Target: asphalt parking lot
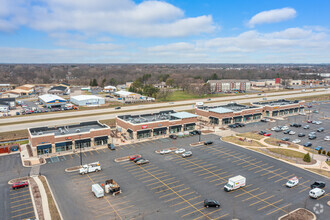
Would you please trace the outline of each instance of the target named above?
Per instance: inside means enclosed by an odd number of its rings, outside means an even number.
[[[34,210],[32,204],[32,200],[30,195],[29,188],[24,188],[13,190],[8,183],[9,180],[16,178],[19,176],[27,176],[30,169],[22,166],[21,160],[19,154],[14,154],[12,155],[0,156],[0,167],[1,171],[0,180],[0,201],[1,199],[0,207],[0,211],[1,215],[0,219],[24,219],[35,218]]]
[[[279,139],[286,137],[290,138],[290,141],[297,139],[301,139],[301,145],[307,142],[312,142],[312,148],[319,146],[323,147],[326,151],[330,151],[330,141],[324,141],[325,136],[330,136],[330,120],[324,120],[323,117],[326,116],[330,117],[330,104],[320,103],[312,103],[311,113],[314,110],[320,111],[317,113],[306,114],[306,116],[299,115],[295,116],[291,116],[287,117],[287,120],[276,120],[276,122],[259,122],[247,124],[243,127],[233,129],[233,130],[241,133],[255,131],[255,132],[264,131],[271,133],[271,137]],[[297,133],[293,135],[285,134],[283,132],[279,132],[271,131],[270,129],[277,126],[282,126],[291,124],[292,123],[302,124],[302,127],[298,128],[294,127],[288,127]],[[308,133],[315,131],[317,138],[313,140],[308,140]],[[307,123],[307,120],[315,120],[322,121],[322,124],[318,125],[310,123]],[[321,127],[325,128],[323,132],[317,132],[317,129]],[[303,129],[303,125],[309,125],[311,129]],[[303,133],[307,136],[303,137],[298,137],[298,133]],[[306,108],[306,113],[308,113],[310,109]]]
[[[215,140],[214,144],[207,146],[202,145],[193,147],[189,145],[199,140],[197,136],[172,140],[167,138],[121,146],[115,151],[103,149],[83,154],[83,163],[100,161],[103,171],[82,176],[77,173],[66,173],[63,169],[80,164],[79,154],[50,159],[47,164],[41,167],[41,171],[48,179],[51,187],[65,219],[77,218],[82,219],[196,219],[231,219],[235,217],[242,219],[276,219],[280,216],[299,207],[305,207],[312,211],[317,203],[324,209],[318,215],[318,219],[327,219],[330,213],[326,203],[329,199],[329,193],[317,200],[309,199],[308,194],[312,182],[319,180],[329,183],[328,179],[263,155],[234,145],[223,142],[215,135],[202,135],[202,140]],[[112,178],[122,187],[122,193],[114,197],[109,195],[99,199],[95,198],[91,192],[91,184],[96,183],[103,183]],[[224,191],[223,187],[230,177],[243,174],[247,179],[247,185],[243,188],[229,193]],[[163,149],[169,147],[183,147],[187,150],[192,150],[193,156],[185,159],[173,153],[166,155],[155,154],[155,150]],[[117,163],[113,159],[134,154],[140,154],[151,163],[139,166],[129,161]],[[221,204],[220,209],[203,208],[203,202],[205,198],[218,200]],[[300,184],[292,189],[286,188],[284,184],[293,176],[297,176],[300,180]]]

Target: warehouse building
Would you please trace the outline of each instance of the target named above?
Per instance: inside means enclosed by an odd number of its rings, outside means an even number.
[[[63,98],[56,95],[46,94],[39,96],[38,98],[41,103],[48,108],[60,108],[64,107],[67,103],[67,100],[63,99]]]
[[[77,96],[72,96],[69,101],[76,105],[81,106],[97,106],[105,104],[105,99],[101,97],[93,95],[81,95]]]
[[[288,116],[292,115],[296,115],[302,112],[304,112],[304,107],[305,101],[297,100],[292,101],[281,99],[281,100],[265,102],[257,102],[253,103],[253,105],[261,107],[263,107],[264,113],[265,116],[269,117]]]
[[[56,86],[52,87],[51,89],[49,89],[47,93],[49,94],[60,95],[66,95],[70,94],[70,88],[66,86]]]
[[[15,109],[16,107],[16,99],[14,98],[0,98],[0,105],[6,106],[10,109]]]
[[[110,129],[107,125],[99,123],[98,121],[93,121],[91,122],[85,122],[78,124],[64,126],[46,127],[30,128],[28,129],[29,135],[29,141],[32,148],[33,156],[45,155],[61,152],[73,151],[82,148],[87,148],[100,146],[107,145],[110,133]]]
[[[203,119],[208,120],[210,123],[218,125],[226,125],[236,123],[246,123],[258,121],[263,117],[263,106],[250,106],[233,103],[230,103],[226,105],[216,106],[200,106],[195,109],[195,113],[203,117]]]
[[[172,110],[167,111],[162,111],[155,113],[146,114],[140,115],[127,115],[117,116],[116,121],[117,128],[121,130],[122,132],[127,134],[127,139],[140,139],[158,136],[162,135],[173,134],[186,131],[194,130],[197,122],[197,115],[185,112],[176,112]]]

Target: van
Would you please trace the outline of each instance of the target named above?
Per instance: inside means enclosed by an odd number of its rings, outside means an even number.
[[[316,199],[324,195],[325,194],[325,190],[319,188],[315,188],[311,190],[310,189],[309,195],[310,197]]]
[[[98,184],[93,184],[91,188],[94,195],[98,198],[104,197],[104,191],[102,187]]]

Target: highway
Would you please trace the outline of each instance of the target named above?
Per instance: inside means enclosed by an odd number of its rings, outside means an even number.
[[[68,124],[79,123],[85,121],[90,121],[112,119],[118,115],[129,114],[144,114],[162,110],[172,110],[179,111],[192,109],[192,105],[198,102],[206,102],[206,105],[222,105],[226,104],[230,101],[234,101],[237,103],[245,103],[263,101],[264,95],[260,96],[257,93],[252,95],[245,95],[233,97],[224,97],[214,98],[208,103],[206,99],[183,101],[174,102],[173,104],[165,103],[159,103],[125,107],[118,111],[113,108],[90,110],[74,112],[58,113],[54,114],[34,115],[27,117],[8,118],[0,120],[0,132],[12,131],[26,129],[32,127],[51,126]],[[267,100],[273,100],[289,98],[295,98],[299,99],[299,97],[312,96],[319,95],[330,94],[330,90],[319,89],[316,91],[312,92],[312,90],[304,92],[297,91],[269,93],[265,93]],[[73,118],[63,119],[63,117],[69,117],[74,116]],[[130,110],[132,112],[121,112]],[[149,110],[145,108],[154,108]],[[12,123],[14,124],[4,124],[6,123]],[[35,121],[37,120],[44,120],[42,121]],[[24,123],[21,123],[23,119]],[[16,125],[15,123],[19,121]]]

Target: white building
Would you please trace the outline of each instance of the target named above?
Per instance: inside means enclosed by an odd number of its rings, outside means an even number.
[[[100,105],[105,104],[105,99],[101,97],[93,95],[81,95],[77,96],[72,96],[69,101],[76,105],[81,106],[96,106]]]
[[[105,86],[103,91],[108,93],[112,93],[117,91],[117,88],[114,86]]]
[[[49,108],[53,108],[54,107],[59,108],[63,107],[67,104],[67,100],[66,100],[59,96],[50,94],[45,94],[38,97],[38,98],[41,103]]]

